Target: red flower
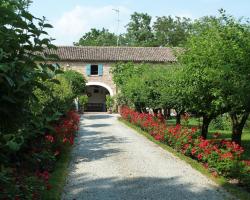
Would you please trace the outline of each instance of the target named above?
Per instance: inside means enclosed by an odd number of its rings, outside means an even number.
[[[63,139],[63,143],[65,143],[69,140],[68,139],[64,137]]]
[[[226,152],[228,153],[221,154],[221,159],[225,159],[230,158],[228,159],[233,159],[233,154],[230,152]]]
[[[45,137],[47,141],[48,141],[52,143],[54,142],[54,137],[51,135],[46,135]]]
[[[164,136],[159,134],[157,134],[154,138],[159,141],[163,141],[164,140]]]
[[[192,148],[191,153],[193,155],[198,151],[194,148]]]
[[[197,158],[199,159],[197,160],[202,160],[203,156],[201,153],[199,154],[198,154]]]

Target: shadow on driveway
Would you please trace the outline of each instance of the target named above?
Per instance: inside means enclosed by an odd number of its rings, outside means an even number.
[[[191,190],[192,186],[191,184],[182,184],[178,177],[167,178],[151,177],[140,177],[120,179],[114,177],[98,179],[91,179],[84,174],[79,174],[72,178],[76,181],[75,184],[68,186],[67,190],[71,191],[67,198],[63,198],[64,200],[68,199],[95,200],[161,200],[218,200],[222,197],[217,197],[218,193],[214,193],[215,189]]]

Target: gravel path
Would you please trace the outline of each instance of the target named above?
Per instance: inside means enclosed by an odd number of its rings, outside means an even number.
[[[117,115],[99,114],[86,114],[81,119],[81,125],[79,133],[72,155],[72,161],[69,168],[70,172],[62,197],[63,200],[131,200],[147,200],[152,199],[159,200],[163,199],[172,200],[212,200],[231,199],[230,195],[221,189],[213,182],[170,153],[166,151],[133,130],[120,123],[117,119]]]

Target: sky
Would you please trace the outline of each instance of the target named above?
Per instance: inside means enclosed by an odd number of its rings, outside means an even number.
[[[250,18],[250,0],[34,0],[29,9],[31,13],[37,17],[45,16],[49,23],[53,25],[54,29],[47,30],[50,36],[55,39],[54,44],[59,45],[73,45],[73,42],[77,42],[80,38],[82,36],[92,28],[96,28],[100,29],[104,27],[115,33],[121,33],[126,31],[125,25],[129,23],[130,15],[134,12],[141,12],[146,13],[152,16],[152,21],[154,21],[157,16],[166,16],[170,15],[173,16],[188,17],[192,19],[196,19],[206,15],[218,15],[218,10],[221,8],[225,9],[228,13],[238,18],[243,17]],[[119,30],[117,23],[117,13],[114,9],[120,9],[120,19]]]

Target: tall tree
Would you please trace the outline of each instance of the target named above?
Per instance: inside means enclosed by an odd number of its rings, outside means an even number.
[[[131,15],[131,17],[130,21],[127,25],[127,32],[126,37],[128,41],[129,46],[152,46],[153,44],[154,36],[152,32],[151,25],[151,16],[145,13],[138,13],[136,12]]]
[[[157,18],[153,25],[153,29],[155,36],[155,45],[160,46],[171,46],[175,47],[184,45],[190,33],[191,27],[191,20],[188,18],[182,17],[184,18],[178,17],[174,18],[170,16],[165,16],[161,17],[157,17]]]
[[[113,33],[109,32],[109,30],[104,28],[101,30],[95,29],[97,28],[93,28],[88,32],[86,33],[80,38],[78,42],[74,43],[75,46],[116,46],[117,44],[117,36]]]
[[[185,53],[181,62],[185,65],[186,73],[186,82],[189,89],[186,90],[190,96],[186,95],[190,100],[190,109],[194,110],[203,116],[203,122],[202,133],[203,137],[206,137],[209,124],[214,117],[225,112],[230,112],[233,120],[233,136],[232,138],[235,142],[240,143],[240,137],[242,133],[242,129],[248,116],[250,100],[249,96],[250,92],[249,82],[250,78],[250,38],[249,25],[246,25],[230,16],[225,15],[225,11],[221,10],[219,18],[211,17],[206,17],[201,19],[195,23],[194,33],[188,40]]]

